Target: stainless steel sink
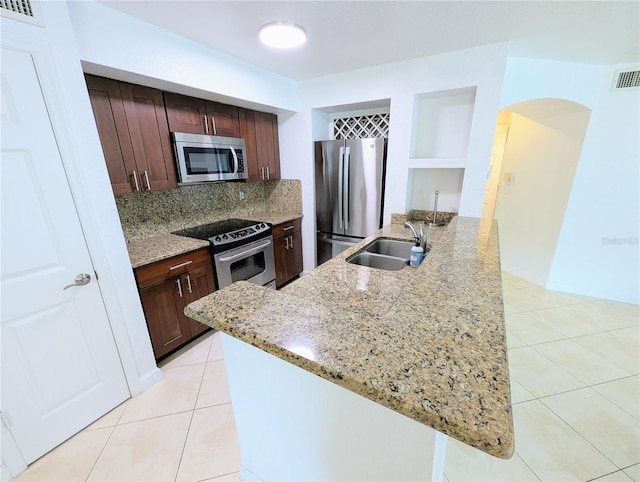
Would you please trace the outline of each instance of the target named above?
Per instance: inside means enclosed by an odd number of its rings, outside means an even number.
[[[411,248],[414,244],[412,241],[406,241],[384,238],[378,238],[369,244],[361,251],[345,260],[349,263],[385,270],[392,271],[400,270],[409,264]]]
[[[408,265],[408,261],[400,258],[376,254],[363,251],[347,259],[348,263],[374,268],[391,271],[401,270]]]
[[[373,253],[409,260],[411,248],[415,244],[412,242],[383,238],[379,238],[368,245],[365,249],[366,252]]]

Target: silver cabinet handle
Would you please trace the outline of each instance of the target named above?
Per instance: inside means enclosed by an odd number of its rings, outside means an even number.
[[[264,180],[265,180],[264,173],[264,166],[261,166],[261,179]]]
[[[135,185],[136,192],[139,192],[140,190],[137,174],[137,173],[134,169],[133,174]]]
[[[209,134],[208,122],[207,117],[205,114],[203,117],[205,128],[205,133],[208,134]]]
[[[65,290],[71,287],[87,285],[91,280],[91,276],[89,274],[85,273],[80,273],[75,277],[74,282],[73,284],[68,285],[63,288],[63,290]]]
[[[146,182],[148,192],[149,191],[151,191],[150,181],[149,180],[148,171],[146,170],[145,169],[144,174]]]
[[[287,231],[293,229],[294,227],[294,225],[293,225],[283,228],[283,231]]]
[[[269,166],[266,166],[267,180],[271,179],[270,178],[270,173]]]
[[[186,266],[192,263],[193,262],[192,260],[188,260],[188,261],[181,263],[177,265],[171,266],[169,269],[170,271],[173,270]]]
[[[217,131],[215,122],[215,118],[213,115],[211,116],[212,122],[213,134],[216,135],[217,135]]]
[[[189,293],[192,293],[192,288],[191,284],[190,277],[189,275],[186,276],[187,282],[187,286]]]
[[[177,279],[176,281],[178,290],[178,292],[181,299],[183,296],[180,280],[181,279]]]

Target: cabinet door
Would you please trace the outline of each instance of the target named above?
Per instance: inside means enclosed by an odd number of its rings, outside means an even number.
[[[182,276],[183,282],[183,287],[186,287],[183,309],[186,305],[215,291],[216,287],[212,265],[208,265],[190,271],[186,274]],[[182,311],[182,315],[188,320],[192,337],[207,330],[209,326],[187,317]]]
[[[180,296],[181,291],[184,297],[184,289],[180,277],[175,277],[139,291],[155,356],[157,359],[185,343],[191,338],[190,325],[187,318],[182,312],[184,304]]]
[[[302,253],[301,219],[296,219],[290,222],[281,224],[273,227],[275,264],[276,274],[276,287],[279,287],[286,283],[300,274],[303,268]]]
[[[245,164],[248,174],[248,181],[253,182],[262,180],[262,174],[265,168],[261,166],[259,154],[258,155],[257,126],[258,120],[256,111],[245,109],[239,109],[239,115],[240,135],[245,141]]]
[[[120,83],[120,88],[134,152],[138,176],[141,190],[150,191],[177,188],[177,174],[172,149],[163,96],[161,91],[146,87],[125,83]]]
[[[272,180],[280,179],[279,141],[278,136],[277,116],[267,113],[258,113],[258,120],[257,141],[262,160],[262,165],[264,165],[266,170],[265,179]]]
[[[231,137],[240,137],[240,131],[238,113],[238,107],[213,102],[206,102],[206,108],[209,125],[209,133],[213,135]]]
[[[239,109],[240,135],[246,141],[246,156],[245,164],[248,170],[248,181],[273,180],[280,178],[279,142],[278,140],[277,119],[276,115],[245,109]]]
[[[135,188],[133,177],[136,167],[133,147],[129,133],[124,106],[118,82],[116,81],[90,75],[85,75],[86,82],[96,124],[114,194],[131,193]]]
[[[295,231],[290,237],[290,241],[289,262],[290,260],[289,269],[290,267],[289,273],[292,278],[299,275],[303,270],[303,261],[302,242],[302,238],[301,231]]]
[[[206,132],[206,128],[208,128],[207,119],[206,101],[199,99],[183,95],[165,92],[164,97],[169,128],[170,132],[178,132],[199,134],[212,133]]]
[[[287,236],[274,239],[274,257],[276,276],[275,280],[276,284],[276,287],[280,287],[289,280],[288,265],[288,249],[289,237]]]

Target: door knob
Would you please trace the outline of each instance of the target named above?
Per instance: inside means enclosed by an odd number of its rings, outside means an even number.
[[[71,284],[64,287],[63,290],[65,290],[71,287],[78,286],[82,286],[87,284],[91,281],[91,277],[89,274],[85,273],[81,273],[76,276],[74,280],[74,284]]]

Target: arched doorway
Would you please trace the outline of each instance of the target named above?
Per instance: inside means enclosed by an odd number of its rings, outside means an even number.
[[[488,178],[483,215],[489,217],[493,214],[499,225],[502,266],[504,270],[542,286],[546,286],[553,260],[558,239],[590,116],[591,110],[579,104],[561,99],[537,99],[512,105],[500,111],[494,144],[491,172]]]

